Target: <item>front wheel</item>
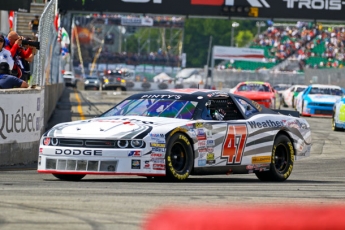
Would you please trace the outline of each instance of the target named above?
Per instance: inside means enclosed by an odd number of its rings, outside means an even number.
[[[336,128],[335,115],[335,111],[333,111],[332,118],[332,130],[335,131],[342,131],[342,129],[337,127]]]
[[[78,181],[85,177],[87,175],[81,174],[83,175],[76,175],[60,174],[54,174],[52,175],[59,179],[65,181]]]
[[[182,181],[186,180],[189,176],[192,170],[193,166],[193,152],[191,144],[186,135],[179,133],[175,133],[170,139],[167,147],[166,156],[166,175],[168,179],[176,181]]]
[[[272,155],[270,167],[270,170],[265,172],[257,172],[255,173],[259,180],[264,181],[274,181],[278,182],[285,181],[291,174],[293,168],[294,158],[295,152],[291,140],[285,135],[278,135],[275,140],[272,151]]]

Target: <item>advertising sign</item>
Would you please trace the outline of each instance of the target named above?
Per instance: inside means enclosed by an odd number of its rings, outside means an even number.
[[[99,0],[95,1],[87,0],[59,0],[58,7],[63,10],[72,11],[96,11],[100,12],[133,13],[155,14],[182,15],[210,17],[214,16],[228,18],[230,17],[284,19],[304,19],[327,20],[344,20],[345,6],[345,0],[173,0],[118,0],[115,5],[112,0]]]
[[[213,49],[213,58],[215,59],[230,60],[241,60],[259,62],[265,62],[264,50],[262,49],[248,48],[243,47],[241,48],[232,47],[218,46],[214,46]]]

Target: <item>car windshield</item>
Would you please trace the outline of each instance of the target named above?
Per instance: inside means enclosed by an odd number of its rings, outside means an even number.
[[[309,94],[318,94],[331,95],[335,95],[339,96],[343,95],[343,93],[341,89],[331,88],[322,88],[314,87],[310,90]]]
[[[194,101],[177,100],[167,99],[134,99],[132,100],[125,100],[110,110],[105,113],[101,115],[101,117],[118,116],[139,116],[160,117],[164,117],[184,119],[192,119],[195,109],[198,103]]]
[[[85,78],[88,80],[98,80],[98,77],[96,76],[89,76]]]
[[[297,87],[296,92],[302,92],[305,88],[306,87],[302,88],[304,87]]]
[[[241,84],[243,85],[239,86],[238,91],[255,91],[266,92],[270,92],[270,90],[268,86],[263,84]]]

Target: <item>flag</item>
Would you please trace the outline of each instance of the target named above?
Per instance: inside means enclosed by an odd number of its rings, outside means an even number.
[[[9,11],[9,18],[8,16],[9,24],[9,28],[11,32],[13,29],[13,23],[14,15],[14,11]]]

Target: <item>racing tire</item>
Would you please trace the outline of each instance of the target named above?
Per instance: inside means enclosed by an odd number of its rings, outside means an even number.
[[[181,133],[175,133],[170,139],[167,146],[165,159],[166,161],[166,179],[174,181],[182,181],[186,180],[189,176],[193,168],[193,152],[191,143],[187,137],[187,136]]]
[[[295,108],[294,101],[294,97],[292,97],[292,103],[291,101],[292,108]]]
[[[262,181],[269,181],[280,182],[284,181],[291,175],[293,167],[294,159],[295,152],[291,140],[285,135],[278,135],[275,140],[272,150],[272,154],[270,167],[270,171],[259,172],[255,172],[258,179]]]
[[[340,131],[344,130],[341,128],[337,128],[335,124],[335,117],[334,119],[335,115],[335,111],[333,111],[332,118],[332,130],[335,131]]]
[[[60,174],[54,174],[52,175],[59,179],[65,181],[79,181],[87,175],[83,174],[85,175],[76,175]]]

